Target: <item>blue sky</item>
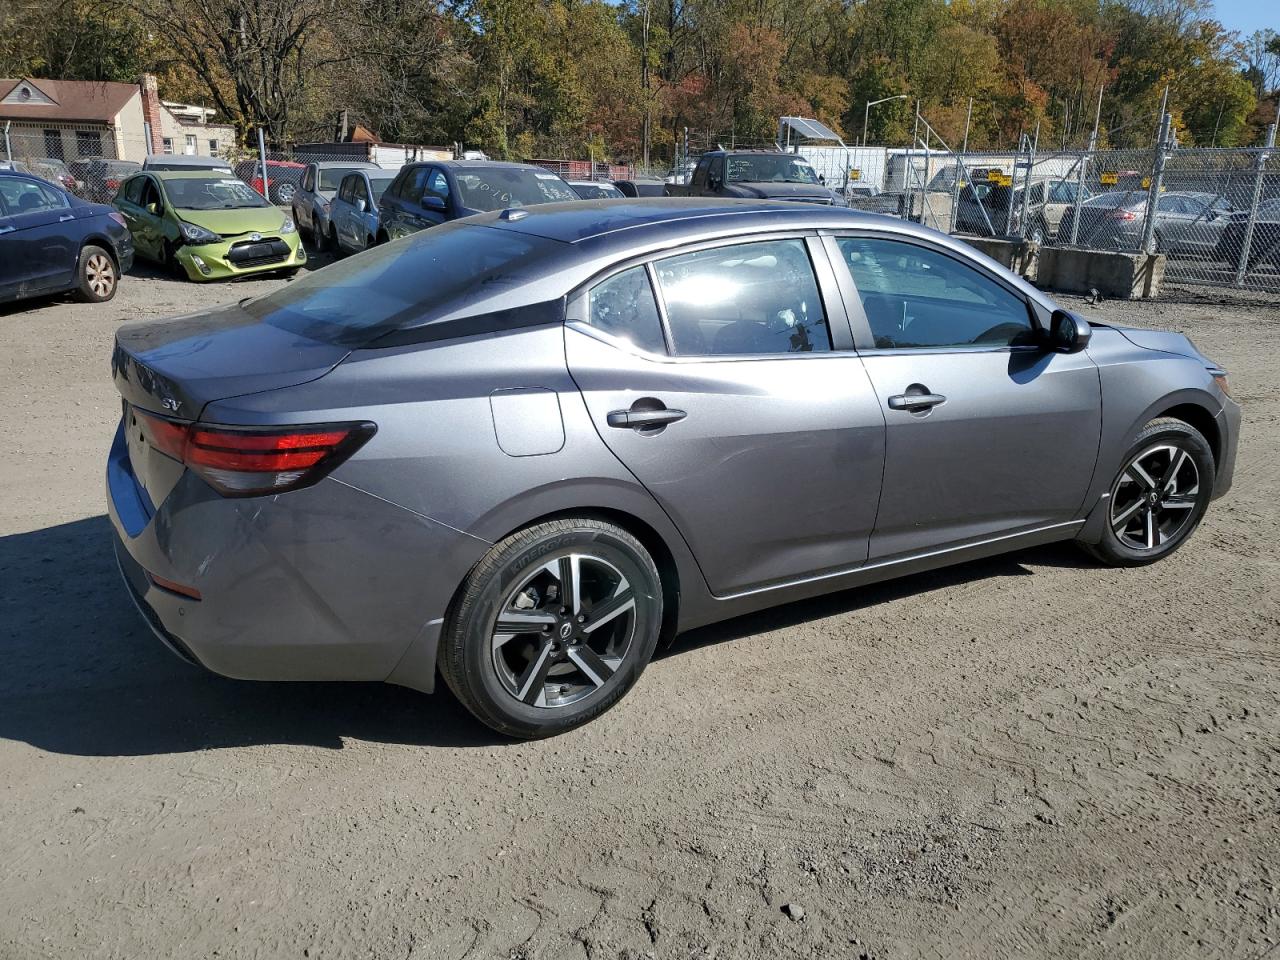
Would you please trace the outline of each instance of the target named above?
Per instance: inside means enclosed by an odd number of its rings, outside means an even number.
[[[1274,0],[1215,0],[1216,17],[1229,29],[1238,30],[1244,37],[1256,30],[1269,28],[1280,32],[1280,5]]]

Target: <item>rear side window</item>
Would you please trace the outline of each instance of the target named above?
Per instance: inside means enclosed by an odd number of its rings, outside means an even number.
[[[1034,333],[1026,301],[976,269],[936,251],[900,241],[871,238],[840,238],[837,242],[855,282],[877,349],[926,349],[972,347],[999,347],[1034,343]]]
[[[675,352],[680,355],[755,355],[830,351],[831,342],[815,276],[803,240],[794,239],[737,244],[668,258],[655,263]]]
[[[503,308],[503,293],[545,276],[545,260],[564,245],[552,240],[516,232],[453,222],[424,231],[401,243],[378,245],[359,257],[340,261],[298,279],[272,294],[246,303],[243,308],[258,320],[315,340],[349,346],[363,345],[386,333],[428,322],[443,310],[452,313],[472,306],[477,314]]]
[[[593,288],[590,293],[587,322],[593,327],[616,338],[630,342],[639,349],[662,355],[666,349],[659,315],[647,272],[642,265],[619,273]]]

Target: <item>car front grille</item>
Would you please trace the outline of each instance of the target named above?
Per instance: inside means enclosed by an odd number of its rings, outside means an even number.
[[[259,241],[246,241],[233,244],[226,257],[229,263],[240,268],[246,268],[284,262],[290,257],[289,246],[280,238],[266,238]]]

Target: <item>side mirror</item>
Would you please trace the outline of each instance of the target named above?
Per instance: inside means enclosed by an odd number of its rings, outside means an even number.
[[[354,206],[358,213],[362,213],[366,212],[367,206],[366,202],[364,198],[356,198],[354,201]]]
[[[819,174],[819,184],[826,185],[826,179],[824,174]]]
[[[158,215],[159,211],[157,202],[152,202],[147,204],[145,208],[148,213],[152,215]]]
[[[446,211],[446,205],[444,199],[434,194],[424,194],[421,201],[422,207],[427,210],[442,212]]]
[[[1091,328],[1087,321],[1067,311],[1059,309],[1053,312],[1050,322],[1050,327],[1046,335],[1046,346],[1055,352],[1068,353],[1076,353],[1084,350],[1089,344],[1091,337]]]

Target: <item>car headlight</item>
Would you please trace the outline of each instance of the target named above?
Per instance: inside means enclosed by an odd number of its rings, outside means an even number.
[[[216,233],[197,225],[183,222],[181,227],[183,235],[187,242],[198,245],[219,242],[221,238]]]
[[[282,234],[286,234],[294,232],[296,228],[294,220],[290,217],[286,217],[278,231]]]

